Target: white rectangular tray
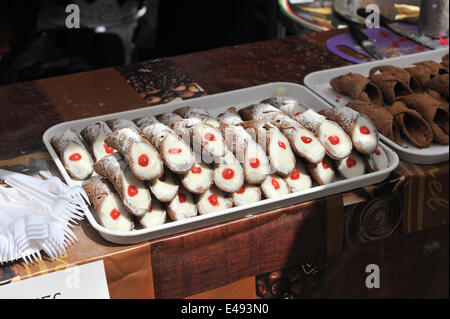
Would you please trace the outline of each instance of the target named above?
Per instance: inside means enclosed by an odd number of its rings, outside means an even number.
[[[142,229],[124,233],[106,229],[98,223],[95,212],[86,209],[86,216],[91,225],[108,241],[119,244],[131,244],[170,235],[243,217],[292,205],[370,185],[383,181],[398,165],[399,159],[395,152],[383,145],[389,158],[389,168],[347,180],[338,180],[331,184],[315,187],[301,192],[293,193],[275,199],[265,199],[249,205],[237,207],[205,215],[201,215],[187,219],[168,223],[148,229]],[[287,96],[300,99],[307,106],[319,110],[331,107],[304,86],[291,83],[271,83],[254,87],[167,104],[89,118],[57,124],[46,131],[43,136],[44,143],[58,168],[68,185],[79,185],[83,182],[72,180],[65,170],[57,154],[50,143],[52,136],[70,128],[79,132],[89,124],[95,121],[116,118],[130,119],[131,120],[148,115],[154,115],[172,111],[180,107],[188,105],[201,107],[207,110],[214,116],[224,111],[230,106],[243,107],[277,95],[281,90]]]
[[[308,74],[304,79],[305,85],[333,106],[345,106],[352,98],[345,96],[334,91],[329,84],[330,80],[336,77],[349,72],[361,74],[365,76],[369,76],[369,70],[376,66],[385,65],[404,66],[427,60],[441,61],[442,56],[449,52],[447,48],[431,51],[382,60],[320,71]],[[397,152],[401,160],[412,163],[418,164],[429,165],[448,161],[449,157],[449,146],[435,143],[424,149],[418,149],[404,138],[403,143],[407,147],[402,147],[382,135],[381,140]]]

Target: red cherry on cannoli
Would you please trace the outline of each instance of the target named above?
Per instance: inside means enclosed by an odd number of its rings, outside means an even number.
[[[328,169],[330,167],[329,163],[328,163],[324,161],[323,163],[322,161],[322,165],[324,169]]]
[[[81,155],[79,153],[76,153],[72,154],[69,158],[69,160],[73,161],[77,161],[81,160]]]
[[[297,180],[300,176],[299,171],[295,169],[291,172],[290,177],[293,180]]]
[[[195,174],[200,174],[202,171],[201,167],[197,166],[193,166],[191,170],[192,173]]]
[[[381,152],[377,149],[375,152],[376,155],[379,156],[381,155]]]
[[[174,154],[178,154],[182,152],[182,149],[180,148],[170,148],[168,152],[173,155]]]
[[[228,180],[233,178],[234,176],[234,171],[232,169],[226,168],[228,169],[223,170],[222,174],[223,178]]]
[[[272,178],[271,182],[275,190],[279,189],[280,187],[280,186],[277,180],[273,179]]]
[[[339,137],[335,136],[332,136],[328,137],[329,142],[333,145],[335,145],[339,144]]]
[[[138,190],[136,186],[134,185],[129,185],[128,190],[128,195],[131,197],[133,197],[137,195],[138,194]]]
[[[114,152],[114,148],[107,146],[109,145],[103,144],[104,149],[106,154],[112,154]]]
[[[243,194],[245,191],[245,185],[244,185],[235,193],[239,194]]]
[[[365,135],[369,135],[371,132],[366,126],[362,126],[361,128],[360,126],[360,133]]]
[[[302,136],[301,139],[303,143],[308,144],[312,142],[312,139],[308,137],[304,136]]]
[[[152,212],[153,209],[151,205],[148,210],[148,212]]]
[[[278,143],[279,147],[285,149],[286,151],[286,146],[284,142],[280,141],[278,141]]]
[[[346,164],[348,168],[351,168],[357,164],[357,163],[353,158],[349,157],[348,159],[347,157]]]
[[[217,206],[219,205],[218,201],[218,197],[217,194],[213,194],[209,196],[208,199],[208,200],[212,206]]]
[[[302,112],[298,112],[294,114],[294,116],[298,116],[298,115],[302,114]]]
[[[207,133],[204,135],[204,139],[208,141],[215,141],[216,138],[215,138],[214,134],[210,133]]]
[[[258,158],[250,158],[249,161],[251,167],[256,169],[257,168],[260,166],[260,162]]]
[[[148,165],[149,161],[149,159],[147,155],[145,154],[143,154],[139,156],[138,160],[138,164],[142,167],[146,167]]]
[[[119,219],[120,213],[115,207],[112,211],[111,209],[110,215],[113,220],[116,220],[118,217]]]
[[[186,200],[186,195],[183,193],[179,193],[178,198],[179,196],[179,201],[180,203],[184,203]]]

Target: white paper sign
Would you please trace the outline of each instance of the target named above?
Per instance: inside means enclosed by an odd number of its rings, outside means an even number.
[[[52,273],[47,274],[0,286],[0,299],[110,299],[103,260],[79,266],[72,267]]]

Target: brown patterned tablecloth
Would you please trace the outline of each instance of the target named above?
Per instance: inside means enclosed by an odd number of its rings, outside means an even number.
[[[0,265],[0,285],[102,259],[104,263],[111,298],[219,298],[398,297],[448,297],[448,221],[449,167],[447,162],[431,166],[421,166],[404,163],[383,183],[350,192],[233,221],[139,244],[124,246],[108,243],[84,220],[74,231],[79,240],[67,250],[67,254],[55,260],[47,258],[28,265],[21,261]],[[326,39],[341,31],[331,31],[224,48],[149,61],[123,66],[0,87],[0,167],[32,175],[44,169],[58,174],[42,142],[42,135],[47,128],[61,122],[227,91],[275,81],[302,83],[304,76],[311,72],[341,66],[347,63],[325,50]],[[370,290],[365,287],[365,265],[376,262],[385,272],[382,289]]]

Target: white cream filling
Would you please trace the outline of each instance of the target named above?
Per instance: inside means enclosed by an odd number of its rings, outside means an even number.
[[[136,174],[140,176],[146,180],[152,179],[158,176],[163,168],[162,165],[163,165],[160,159],[158,154],[153,147],[145,143],[133,143],[130,152],[133,163],[133,168]],[[147,156],[148,160],[148,164],[145,166],[141,166],[139,163],[139,158],[143,155]]]
[[[331,166],[331,163],[327,162],[329,165],[329,167],[325,169],[323,166],[323,162],[317,164],[315,169],[316,173],[319,177],[323,184],[329,184],[335,181],[335,173]]]
[[[269,161],[266,154],[258,144],[252,141],[248,141],[248,143],[245,151],[244,162],[244,168],[247,180],[250,181],[261,181],[267,177],[270,172],[270,168]],[[259,159],[259,166],[255,168],[251,166],[250,159]]]
[[[215,187],[212,187],[200,195],[197,203],[200,214],[205,214],[223,210],[232,207],[232,204],[230,199],[225,198],[225,193],[221,191]],[[214,197],[214,200],[211,200],[212,197]]]
[[[104,146],[105,144],[106,135],[102,132],[101,132],[96,139],[93,144],[93,153],[96,160],[97,161],[98,161],[104,157],[113,153],[117,151],[115,150],[111,153],[107,153]]]
[[[326,145],[333,150],[333,155],[340,158],[347,157],[350,153],[353,146],[351,142],[348,138],[346,134],[340,126],[332,122],[328,121],[324,121],[320,126],[320,139],[323,144]],[[339,142],[334,145],[330,142],[329,137],[335,137],[335,136],[339,138]]]
[[[291,148],[289,142],[285,136],[279,132],[277,132],[271,137],[269,145],[270,158],[270,162],[276,171],[284,175],[288,174],[294,169],[295,165],[295,157]],[[280,146],[280,142],[281,144],[283,147]]]
[[[378,144],[376,130],[371,122],[366,118],[362,116],[358,116],[357,118],[355,127],[353,133],[353,140],[355,145],[359,145],[367,153],[371,153],[375,151]],[[365,127],[370,130],[370,134],[365,134],[361,133],[361,127]]]
[[[182,180],[182,184],[188,189],[193,192],[196,192],[198,189],[200,193],[209,188],[213,181],[213,176],[211,168],[204,163],[202,161],[201,163],[197,163],[183,176]],[[193,171],[197,172],[200,168],[200,173],[193,173]]]
[[[382,147],[378,146],[377,150],[373,153],[370,156],[368,160],[369,166],[370,166],[372,170],[377,171],[385,169],[389,166],[389,160],[386,153]],[[378,153],[379,155],[375,154]]]
[[[272,174],[268,176],[267,177],[261,185],[261,188],[267,198],[274,198],[285,195],[289,193],[289,188],[286,182],[280,177]]]
[[[176,182],[171,173],[166,170],[164,174],[165,178],[163,182],[160,177],[160,179],[156,179],[149,182],[149,187],[152,193],[159,201],[166,202],[171,201],[175,196],[178,191],[179,186]]]
[[[214,171],[214,180],[215,184],[220,186],[220,189],[231,193],[236,191],[240,189],[244,182],[244,175],[243,168],[231,152],[227,152],[227,153],[221,160],[221,162]],[[226,170],[231,170],[235,173],[232,178],[227,179],[223,176],[226,175]]]
[[[72,173],[75,176],[81,179],[84,179],[91,175],[93,171],[93,164],[92,159],[90,155],[85,148],[75,143],[70,143],[66,149],[65,149],[63,154],[65,163],[67,167]],[[70,160],[70,157],[75,154],[78,154],[82,157],[78,160]]]
[[[124,197],[123,199],[125,206],[129,208],[135,215],[140,216],[146,213],[150,205],[151,201],[151,196],[149,190],[145,187],[144,183],[140,180],[132,173],[130,169],[128,169],[124,172],[123,187],[124,187],[123,191]],[[131,197],[129,195],[129,186],[131,185],[136,186],[137,190],[137,194]]]
[[[312,182],[311,178],[307,172],[306,171],[302,163],[301,163],[298,159],[295,166],[295,168],[285,179],[290,188],[292,193],[301,191],[312,187]],[[298,171],[298,178],[296,178],[296,174]],[[295,176],[295,179],[291,178]]]
[[[211,118],[209,118],[204,121],[204,122],[216,128],[219,128],[220,127],[220,123],[216,120]]]
[[[191,168],[193,163],[195,162],[195,158],[191,150],[187,144],[180,140],[175,136],[171,134],[168,134],[162,143],[163,143],[162,151],[166,162],[169,167],[173,168],[179,172],[185,172]]]
[[[147,213],[145,213],[139,221],[141,225],[145,228],[149,228],[155,226],[163,224],[166,222],[166,215],[167,217],[166,211],[158,201],[154,200],[153,199],[151,206],[151,207]]]
[[[338,161],[336,161],[337,167],[338,170],[343,177],[347,179],[350,178],[358,176],[363,175],[365,171],[365,167],[364,162],[360,156],[354,152],[352,152],[349,157],[346,158]],[[348,166],[350,165],[351,167]]]
[[[120,200],[117,195],[111,194],[105,198],[101,206],[100,211],[100,215],[99,217],[105,228],[112,230],[121,231],[131,231],[134,225],[132,217],[128,212],[123,206]],[[111,216],[111,212],[115,209],[121,214],[115,219]]]
[[[244,186],[244,190],[243,192],[239,194],[236,192],[233,193],[232,196],[233,201],[236,206],[239,206],[252,203],[257,202],[261,200],[261,192],[258,186],[249,184],[245,184]]]
[[[169,207],[172,211],[170,217],[175,220],[180,220],[196,216],[197,214],[197,207],[193,200],[193,199],[190,193],[184,190],[180,190],[173,200],[170,202]],[[185,201],[181,202],[179,197],[180,193],[185,195],[184,200]]]
[[[215,129],[205,125],[201,125],[199,128],[199,132],[201,137],[202,142],[207,153],[213,156],[223,156],[225,152],[225,146],[222,134]],[[214,140],[210,141],[205,137],[209,134],[211,134],[214,136]]]
[[[303,154],[309,159],[313,162],[319,162],[324,158],[325,154],[325,149],[323,145],[319,141],[311,132],[307,130],[302,128],[297,128],[296,132],[294,140],[295,140],[295,147],[298,153]],[[306,138],[311,139],[312,142],[306,143],[302,140],[302,136]]]

